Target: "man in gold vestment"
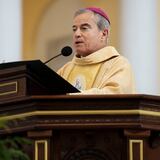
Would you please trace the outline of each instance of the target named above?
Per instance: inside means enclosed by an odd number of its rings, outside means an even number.
[[[133,73],[130,65],[127,59],[122,56],[117,52],[115,48],[111,46],[107,46],[108,36],[110,29],[110,21],[108,16],[102,9],[94,7],[87,8],[81,9],[75,13],[72,27],[73,31],[73,44],[76,52],[74,58],[60,69],[59,68],[58,74],[60,75],[74,86],[82,92],[80,94],[125,94],[135,93],[135,87]]]

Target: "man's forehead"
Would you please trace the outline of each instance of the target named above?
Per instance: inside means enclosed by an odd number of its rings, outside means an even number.
[[[73,25],[78,25],[91,24],[96,22],[94,15],[94,14],[87,12],[85,13],[81,13],[83,14],[78,15],[75,17],[74,17],[73,21]]]

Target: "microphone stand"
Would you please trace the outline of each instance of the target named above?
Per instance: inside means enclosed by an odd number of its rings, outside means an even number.
[[[61,55],[63,55],[61,54],[63,53],[59,54],[53,57],[45,62],[43,63],[46,64],[52,60],[53,59]]]

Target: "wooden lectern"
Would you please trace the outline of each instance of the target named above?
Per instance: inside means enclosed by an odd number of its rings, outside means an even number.
[[[40,61],[29,61],[27,62],[19,62],[0,65],[0,120],[6,120],[9,128],[0,130],[1,137],[16,135],[27,137],[33,141],[32,147],[26,148],[26,152],[30,155],[31,159],[36,160],[159,160],[160,154],[160,96],[142,95],[66,95],[66,93],[73,92],[79,92],[67,82],[52,71]]]

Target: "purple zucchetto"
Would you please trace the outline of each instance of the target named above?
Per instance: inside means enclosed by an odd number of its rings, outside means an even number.
[[[110,25],[110,21],[108,16],[106,12],[104,12],[101,8],[93,7],[86,7],[88,8],[84,8],[86,9],[96,13],[104,17],[109,23]]]

